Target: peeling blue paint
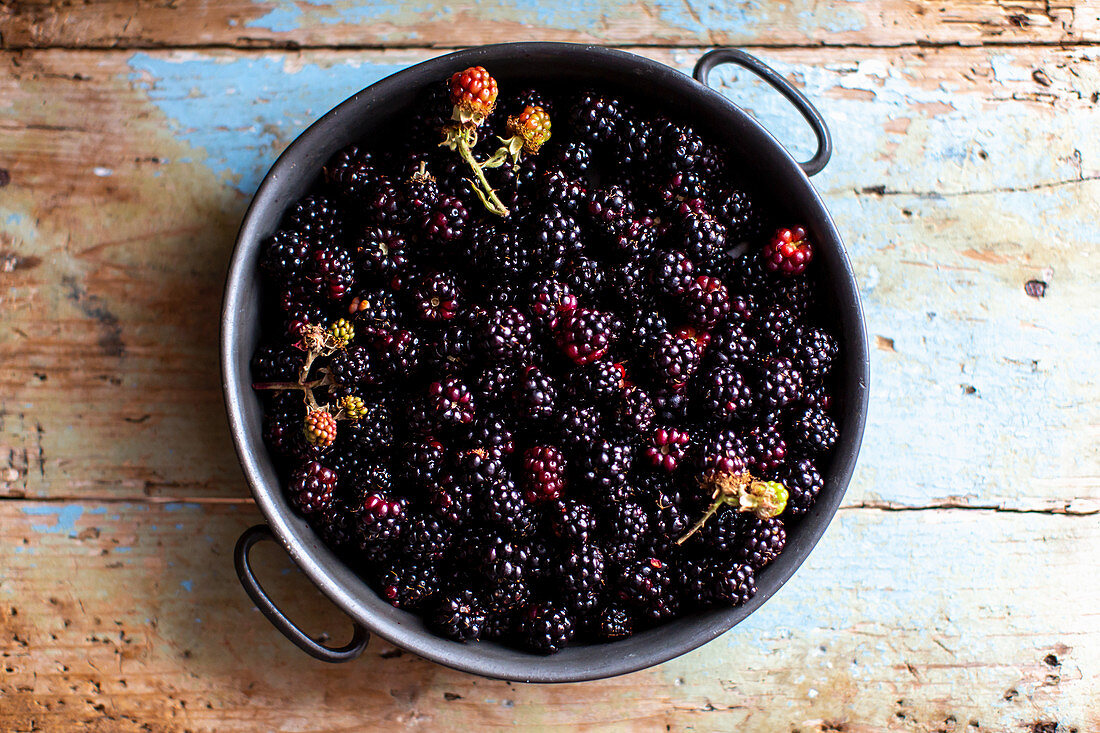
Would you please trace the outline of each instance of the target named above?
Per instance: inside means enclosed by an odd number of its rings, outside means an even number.
[[[164,510],[168,512],[185,511],[195,511],[201,509],[201,505],[193,502],[173,502],[164,504]]]
[[[84,513],[84,507],[78,504],[70,504],[62,507],[52,506],[53,505],[20,507],[24,514],[35,516],[55,516],[56,518],[53,524],[32,524],[31,529],[36,532],[50,534],[76,534],[76,523]]]
[[[126,546],[116,547],[114,551],[117,553],[130,553],[133,548]]]
[[[299,58],[285,55],[221,58],[186,55],[163,57],[138,52],[129,59],[131,83],[145,90],[152,102],[165,114],[178,137],[203,153],[203,163],[219,177],[243,193],[251,195],[277,155],[309,124],[340,102],[361,89],[405,67],[405,64],[375,64],[352,60],[326,68],[315,64],[297,65]],[[249,90],[246,98],[240,90]]]
[[[193,591],[193,584],[191,580],[184,580],[179,583],[189,593]]]

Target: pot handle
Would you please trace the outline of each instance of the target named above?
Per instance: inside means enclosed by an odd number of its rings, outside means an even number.
[[[360,656],[366,648],[370,639],[370,633],[362,626],[355,624],[352,640],[341,648],[331,648],[314,641],[285,616],[266,594],[255,577],[248,559],[251,548],[260,541],[275,539],[269,525],[262,524],[251,527],[240,536],[234,551],[234,561],[239,580],[250,598],[269,621],[291,641],[304,651],[319,660],[332,663],[348,662]]]
[[[794,105],[810,125],[816,137],[818,148],[811,160],[798,164],[807,176],[812,176],[820,172],[829,162],[832,152],[831,137],[825,122],[818,111],[809,100],[783,77],[756,57],[738,49],[717,49],[707,53],[698,60],[693,72],[694,79],[709,87],[708,78],[712,69],[722,64],[731,63],[747,69],[765,81],[778,91]]]

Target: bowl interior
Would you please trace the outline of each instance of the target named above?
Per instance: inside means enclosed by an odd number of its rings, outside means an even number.
[[[488,46],[450,54],[404,70],[356,94],[315,123],[286,150],[264,180],[245,217],[227,278],[222,327],[222,353],[226,403],[236,446],[257,502],[292,558],[320,588],[352,618],[389,641],[445,665],[490,677],[523,681],[577,681],[626,673],[668,660],[713,639],[753,612],[791,576],[820,538],[840,502],[852,472],[861,439],[866,403],[867,354],[863,322],[853,275],[838,234],[822,202],[795,162],[767,132],[730,102],[677,71],[632,54],[573,44],[532,43]],[[391,607],[334,555],[287,503],[262,438],[260,403],[251,389],[249,361],[260,336],[258,254],[263,241],[277,229],[284,210],[308,191],[326,160],[342,147],[378,132],[402,117],[423,87],[465,67],[482,64],[498,78],[502,90],[518,90],[522,83],[567,83],[625,90],[623,95],[654,100],[668,114],[691,122],[709,138],[728,146],[750,178],[767,182],[767,193],[796,213],[818,244],[826,320],[832,323],[843,350],[839,384],[841,437],[829,466],[823,468],[826,486],[811,512],[789,532],[787,547],[777,560],[758,575],[758,595],[742,607],[698,613],[613,644],[571,646],[551,657],[534,656],[487,642],[460,644],[433,635],[415,615]]]

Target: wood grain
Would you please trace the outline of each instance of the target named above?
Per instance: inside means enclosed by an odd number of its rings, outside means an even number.
[[[1095,121],[1100,73],[1090,50],[956,50],[838,52],[825,64],[813,50],[773,51],[766,57],[818,101],[836,133],[837,155],[817,181],[845,236],[861,285],[873,341],[873,401],[861,467],[848,497],[851,503],[902,507],[952,505],[1082,513],[1099,511],[1097,374],[1078,367],[1092,357],[1094,344],[1080,338],[1100,316],[1094,292],[1100,243],[1091,215],[1100,207],[1100,141],[1080,133]],[[4,326],[0,331],[0,356],[9,367],[0,373],[0,492],[8,496],[243,499],[247,496],[226,431],[217,374],[216,325],[223,275],[238,222],[257,182],[279,151],[309,122],[362,85],[429,55],[423,51],[275,53],[51,52],[8,54],[0,91],[1,161],[11,178],[0,202]],[[749,80],[717,75],[716,83],[802,152],[807,132],[781,99]],[[652,51],[652,57],[688,69],[695,51]],[[1042,301],[1024,295],[1023,283],[1037,277],[1050,283]]]
[[[118,0],[58,4],[44,0],[13,0],[0,6],[0,24],[5,48],[53,47],[152,48],[180,46],[401,47],[450,47],[522,40],[546,40],[621,45],[693,46],[698,45],[812,46],[825,45],[892,46],[908,44],[1073,43],[1100,41],[1100,10],[1092,0],[962,0],[935,4],[924,0],[880,0],[873,2],[794,0],[782,3],[617,2],[585,3],[573,0],[551,3],[522,0],[506,3],[483,3],[474,1],[409,3],[344,0],[266,0],[180,0],[149,2]]]
[[[814,555],[787,586],[744,624],[702,649],[649,671],[591,684],[543,686],[493,682],[446,670],[375,640],[362,660],[339,668],[312,661],[281,637],[246,600],[233,575],[229,553],[239,532],[258,518],[254,509],[203,505],[60,504],[0,501],[0,659],[0,730],[138,731],[301,730],[322,731],[408,728],[438,731],[465,731],[472,720],[491,729],[514,725],[524,729],[819,731],[1017,731],[1043,721],[1084,732],[1100,727],[1100,590],[1088,578],[1100,543],[1100,525],[1075,518],[973,512],[903,513],[843,510]],[[327,632],[337,641],[348,634],[348,623],[268,544],[257,555],[263,582],[311,633]]]

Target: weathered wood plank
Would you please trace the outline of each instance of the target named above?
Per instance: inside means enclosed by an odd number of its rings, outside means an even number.
[[[1084,512],[1100,509],[1097,383],[1094,340],[1086,338],[1100,315],[1095,297],[1100,245],[1093,214],[1100,208],[1100,140],[1081,131],[1095,127],[1100,71],[1092,50],[775,50],[766,57],[819,102],[836,135],[837,155],[817,181],[845,234],[862,286],[874,351],[871,413],[861,466],[847,500],[853,503],[917,506],[941,504]],[[0,165],[12,180],[0,193],[1,309],[0,372],[0,491],[8,496],[247,497],[224,425],[216,362],[216,325],[222,278],[237,223],[262,173],[282,148],[311,120],[361,86],[429,55],[424,51],[274,53],[116,53],[51,51],[4,55],[0,91]],[[782,100],[746,79],[719,77],[726,90],[802,151],[807,133]],[[651,56],[688,70],[697,53],[651,52]],[[1022,283],[1037,276],[1051,284],[1041,301],[1025,296]]]
[[[448,2],[376,2],[365,4],[351,0],[184,0],[152,3],[135,0],[102,0],[81,5],[22,0],[0,6],[4,47],[169,47],[181,45],[421,46],[451,47],[520,40],[549,40],[622,45],[858,45],[1018,43],[1061,43],[1100,40],[1100,12],[1090,0],[1023,1],[971,0],[939,4],[913,0],[866,2],[796,0],[783,3],[698,3],[694,2],[542,3],[525,0],[510,3]]]
[[[487,681],[447,670],[375,641],[361,661],[335,669],[311,660],[282,638],[245,599],[231,568],[230,549],[239,532],[258,518],[253,508],[0,501],[0,730],[160,731],[392,729],[399,725],[437,731],[467,730],[474,726],[540,728],[790,731],[1018,731],[1038,722],[1058,722],[1062,731],[1100,728],[1100,588],[1082,580],[1093,575],[1100,530],[1097,522],[1069,517],[967,512],[903,513],[843,510],[807,564],[783,590],[741,626],[703,649],[655,669],[608,681],[564,686],[533,686]],[[271,545],[258,554],[263,578],[279,601],[313,633],[347,634],[347,622],[323,600]]]

